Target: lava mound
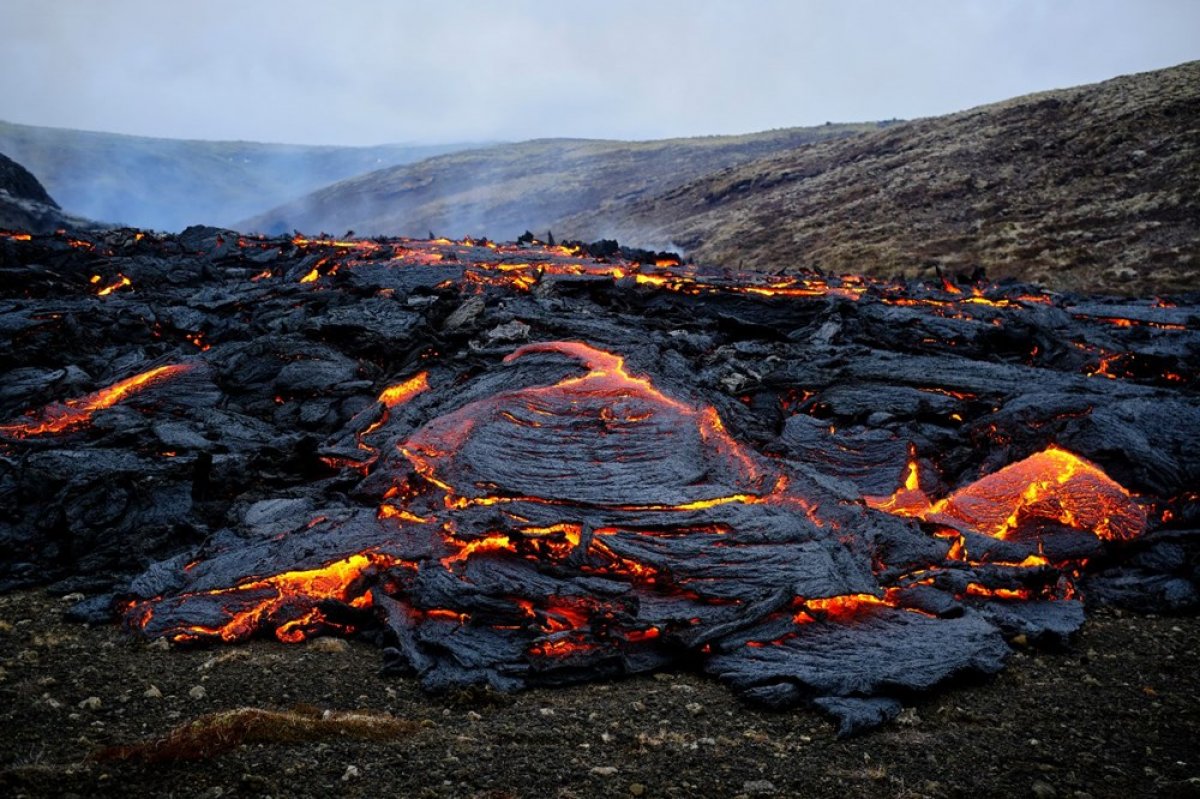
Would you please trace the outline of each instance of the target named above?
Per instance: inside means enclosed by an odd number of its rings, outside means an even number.
[[[532,494],[544,501],[603,506],[676,506],[762,490],[767,469],[728,435],[713,408],[699,410],[660,392],[649,380],[628,375],[621,357],[578,342],[553,342],[523,346],[507,357],[505,363],[533,353],[559,353],[581,361],[588,373],[551,384],[501,393],[431,421],[409,439],[402,449],[415,468],[428,478],[447,482],[456,496],[475,502],[491,493],[510,497]]]
[[[1011,638],[1060,645],[1082,624],[1086,600],[1166,612],[1195,608],[1200,459],[1177,435],[1200,430],[1194,363],[1200,337],[1187,301],[1130,304],[1059,298],[1025,287],[946,282],[934,287],[811,275],[765,277],[587,256],[581,248],[492,242],[275,240],[197,229],[174,238],[118,231],[99,241],[13,235],[0,240],[1,267],[23,280],[0,310],[0,330],[10,338],[0,431],[0,492],[7,498],[0,536],[13,554],[0,563],[2,587],[54,580],[53,590],[91,594],[74,613],[95,621],[119,617],[138,635],[200,645],[270,635],[288,643],[323,634],[363,635],[382,647],[385,671],[416,676],[431,691],[481,684],[505,691],[684,667],[712,673],[746,698],[776,707],[814,704],[852,733],[895,716],[905,699],[960,674],[1002,669]]]

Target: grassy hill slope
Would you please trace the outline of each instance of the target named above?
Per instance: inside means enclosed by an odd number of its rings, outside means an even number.
[[[836,272],[919,275],[984,268],[992,278],[1014,276],[1059,289],[1145,292],[1200,289],[1200,61],[1169,69],[1118,78],[1098,84],[1036,94],[941,117],[913,121],[859,137],[796,147],[620,206],[584,212],[556,223],[556,232],[582,238],[614,235],[624,241],[672,242],[700,261],[773,270],[810,266]]]

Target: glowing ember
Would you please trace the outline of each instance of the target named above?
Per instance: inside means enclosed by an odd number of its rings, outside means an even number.
[[[429,389],[428,372],[421,372],[402,383],[387,387],[378,397],[378,401],[390,408],[403,404],[420,394]]]

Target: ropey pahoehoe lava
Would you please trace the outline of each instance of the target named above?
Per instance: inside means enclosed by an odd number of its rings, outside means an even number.
[[[431,691],[477,683],[508,690],[682,667],[706,670],[748,698],[777,707],[810,702],[855,732],[895,715],[905,698],[962,673],[1000,670],[1014,639],[1060,645],[1082,624],[1084,601],[1109,601],[1149,610],[1194,608],[1197,456],[1175,442],[1179,431],[1200,431],[1193,358],[1199,340],[1188,301],[1125,302],[1055,297],[1028,287],[957,283],[927,286],[815,275],[761,276],[699,270],[664,255],[466,241],[255,239],[199,228],[176,237],[115,232],[98,241],[7,237],[4,269],[29,273],[24,296],[9,295],[3,315],[15,343],[5,365],[16,378],[3,435],[5,491],[23,501],[4,523],[18,554],[5,564],[10,585],[51,563],[61,590],[94,587],[79,615],[122,618],[138,634],[186,643],[233,642],[264,634],[289,643],[320,634],[363,634],[380,642],[387,671],[416,674]],[[100,346],[72,330],[125,331]],[[146,541],[114,553],[111,541]],[[54,255],[56,270],[30,269]],[[38,345],[59,332],[56,352]],[[113,375],[105,389],[91,375]]]

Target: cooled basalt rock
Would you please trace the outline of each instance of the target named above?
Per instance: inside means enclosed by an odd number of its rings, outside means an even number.
[[[838,719],[841,733],[855,733],[893,717],[906,699],[961,674],[1002,669],[1011,637],[1061,647],[1083,621],[1084,601],[1108,601],[1144,610],[1180,612],[1196,607],[1200,457],[1187,443],[1200,431],[1195,303],[1188,298],[1116,305],[1051,296],[1018,285],[910,285],[808,274],[778,278],[587,257],[579,248],[464,241],[253,239],[199,227],[176,237],[117,230],[92,239],[0,233],[0,335],[0,507],[0,587],[45,583],[90,595],[75,613],[92,621],[119,618],[140,635],[191,643],[234,642],[260,634],[294,642],[318,634],[361,634],[381,645],[386,671],[416,675],[430,691],[483,683],[505,691],[687,666],[713,674],[746,698],[778,708],[807,702]]]

